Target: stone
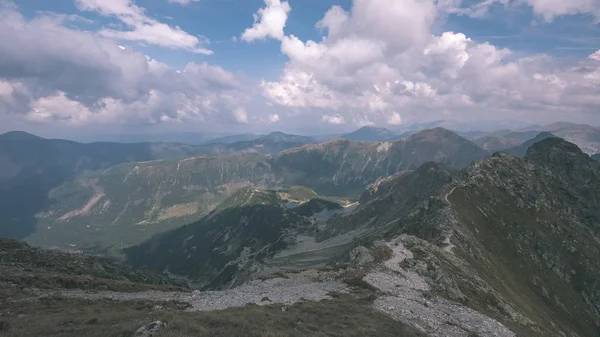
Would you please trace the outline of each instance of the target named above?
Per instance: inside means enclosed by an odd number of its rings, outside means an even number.
[[[363,246],[361,246],[354,248],[350,253],[350,265],[353,267],[360,267],[365,265],[374,261],[374,259],[370,252],[367,248]]]
[[[159,333],[167,328],[167,324],[161,321],[155,321],[139,328],[136,332],[134,336],[135,337],[156,337]]]

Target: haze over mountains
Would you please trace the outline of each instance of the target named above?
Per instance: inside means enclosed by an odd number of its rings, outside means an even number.
[[[119,257],[134,268],[146,268],[187,280],[195,288],[224,290],[284,274],[288,278],[341,280],[374,292],[371,307],[436,337],[439,330],[450,336],[463,336],[460,331],[493,336],[591,336],[600,331],[600,263],[597,259],[600,216],[600,157],[586,154],[597,149],[598,128],[560,123],[535,130],[499,131],[470,140],[444,128],[427,129],[401,136],[384,129],[366,127],[336,139],[320,142],[315,138],[274,132],[264,136],[247,135],[200,145],[169,143],[78,143],[70,141],[45,139],[18,131],[0,135],[0,211],[1,235],[25,240],[36,246]],[[73,276],[52,270],[53,278],[71,281]],[[556,135],[573,139],[579,146]],[[129,276],[136,272],[122,269]]]
[[[521,157],[533,143],[553,135],[562,135],[592,152],[600,148],[600,131],[594,127],[564,123],[554,123],[537,129],[554,131],[540,134],[530,130],[494,132],[472,142],[442,128],[423,131],[395,141],[402,136],[385,129],[366,127],[345,135],[340,139],[318,143],[315,137],[289,135],[277,132],[262,136],[248,134],[217,140],[221,142],[196,145],[169,143],[93,143],[85,144],[62,140],[45,139],[21,132],[10,132],[0,136],[0,214],[4,224],[0,234],[8,237],[23,238],[40,245],[73,249],[114,250],[138,243],[154,234],[198,220],[240,187],[283,188],[299,185],[314,189],[318,194],[355,200],[366,185],[400,171],[413,169],[430,160],[459,168],[501,149]],[[532,134],[534,138],[521,144],[519,140]]]
[[[425,130],[416,135],[393,142],[374,143],[339,140],[307,145],[287,150],[275,155],[264,155],[257,153],[240,153],[223,156],[203,156],[181,159],[126,163],[57,185],[47,195],[48,207],[35,213],[36,227],[26,236],[31,242],[64,248],[94,246],[119,248],[139,242],[157,232],[180,226],[199,219],[229,195],[244,186],[279,188],[301,185],[314,189],[318,194],[355,199],[366,185],[400,170],[414,169],[426,161],[434,160],[462,168],[473,160],[483,158],[488,153],[472,143],[444,129]]]

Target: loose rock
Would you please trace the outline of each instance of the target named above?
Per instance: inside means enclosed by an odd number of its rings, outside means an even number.
[[[166,329],[167,328],[167,324],[161,321],[155,321],[139,328],[136,332],[134,336],[135,337],[155,337],[159,334],[158,333]]]

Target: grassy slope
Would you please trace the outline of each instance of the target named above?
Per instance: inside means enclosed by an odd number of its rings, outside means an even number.
[[[168,322],[168,329],[159,335],[164,337],[209,336],[345,336],[351,335],[372,336],[424,336],[411,328],[371,308],[372,293],[361,291],[353,295],[340,295],[331,300],[301,303],[286,307],[278,305],[260,307],[255,305],[212,312],[186,312],[187,303],[171,302],[89,300],[64,298],[51,291],[68,288],[87,289],[105,289],[117,291],[166,290],[187,290],[176,284],[161,284],[162,278],[147,272],[136,271],[103,259],[71,254],[39,250],[18,242],[0,239],[0,335],[10,337],[78,337],[83,336],[96,337],[130,337],[141,326],[157,320]]]
[[[277,155],[244,154],[216,157],[200,157],[174,161],[160,161],[124,164],[80,180],[65,184],[51,192],[53,205],[37,221],[36,233],[28,237],[29,242],[42,245],[57,245],[66,249],[75,243],[77,249],[108,248],[113,251],[141,242],[156,233],[199,220],[232,192],[244,186],[253,186],[270,188],[287,187],[298,185],[305,186],[323,195],[357,197],[366,185],[401,170],[414,169],[426,161],[434,160],[453,166],[462,167],[468,165],[472,160],[484,157],[487,153],[472,143],[446,130],[434,128],[398,141],[386,143],[366,143],[341,140],[309,145],[285,151]],[[72,217],[64,217],[74,210],[83,210],[101,191],[101,198],[85,212]]]
[[[168,268],[171,272],[188,276],[201,282],[201,285],[212,288],[235,284],[243,280],[246,268],[250,267],[254,261],[260,261],[266,257],[286,248],[288,244],[285,238],[295,231],[310,231],[312,223],[303,217],[325,209],[340,208],[339,204],[319,199],[306,199],[317,195],[314,191],[297,187],[287,190],[259,190],[249,187],[240,189],[222,203],[218,207],[202,220],[156,236],[140,245],[126,249],[127,261],[135,266],[150,267],[157,270]],[[289,209],[286,205],[289,200],[284,198],[291,198],[295,201],[307,202],[298,207]]]
[[[8,337],[51,337],[125,337],[131,336],[141,326],[157,320],[162,320],[168,324],[167,330],[161,333],[160,337],[210,337],[249,336],[263,337],[342,336],[367,336],[412,337],[425,336],[412,328],[394,320],[372,308],[369,301],[348,296],[342,296],[336,299],[301,303],[285,308],[279,305],[267,306],[249,306],[213,312],[186,312],[173,303],[125,302],[70,300],[59,298],[49,298],[31,302],[19,303],[3,302],[0,311],[0,324],[8,324],[8,331],[0,333]],[[18,319],[17,314],[26,315]],[[157,308],[157,304],[161,305],[162,309]]]
[[[580,336],[596,336],[599,331],[595,325],[600,319],[594,310],[598,310],[598,301],[600,266],[597,260],[600,246],[595,238],[600,234],[597,227],[600,218],[597,207],[600,197],[595,186],[600,183],[600,166],[582,153],[565,154],[556,148],[564,145],[562,140],[549,139],[536,144],[525,160],[500,155],[484,161],[470,171],[467,186],[456,188],[448,197],[464,230],[458,252],[475,267],[480,276],[518,310],[534,321],[539,329],[534,335],[554,335],[557,327],[568,333],[576,333]],[[535,155],[536,151],[551,152],[550,158],[541,159]],[[588,183],[583,183],[577,179],[584,179]],[[487,310],[484,305],[480,310]]]

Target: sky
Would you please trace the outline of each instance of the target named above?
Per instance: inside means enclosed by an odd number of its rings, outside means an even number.
[[[187,131],[224,133],[281,131],[308,134],[345,132],[369,125],[398,129],[417,123],[439,120],[450,120],[479,126],[544,124],[560,120],[600,125],[600,0],[155,0],[0,0],[0,132],[23,130],[52,137],[114,133],[163,133]]]

